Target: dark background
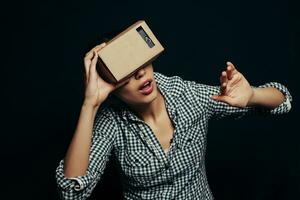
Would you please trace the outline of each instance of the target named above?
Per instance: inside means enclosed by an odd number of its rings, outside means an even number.
[[[1,166],[2,199],[58,199],[54,176],[59,160],[64,156],[75,129],[84,93],[82,84],[83,60],[87,45],[98,35],[109,30],[129,25],[140,19],[145,20],[165,48],[165,52],[153,64],[155,70],[170,76],[177,75],[183,78],[213,85],[219,85],[219,76],[227,60],[231,60],[252,85],[260,85],[274,80],[287,86],[293,97],[292,111],[287,115],[271,116],[250,116],[236,121],[228,119],[219,121],[211,121],[208,136],[208,145],[206,161],[209,184],[216,199],[247,199],[251,200],[270,199],[300,199],[300,163],[299,130],[297,124],[299,87],[299,33],[298,8],[297,4],[289,1],[260,0],[244,1],[124,1],[48,1],[12,1],[1,4],[1,76],[2,84]],[[109,162],[104,175],[92,194],[92,199],[118,199],[121,195],[121,190],[113,163]]]

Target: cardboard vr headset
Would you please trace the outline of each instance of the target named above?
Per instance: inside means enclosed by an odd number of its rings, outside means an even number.
[[[135,23],[120,33],[108,42],[106,44],[103,48],[98,51],[98,56],[97,71],[100,76],[106,81],[110,83],[117,83],[122,81],[128,78],[141,68],[149,64],[158,57],[158,55],[162,53],[164,49],[145,22],[144,20],[140,20]]]

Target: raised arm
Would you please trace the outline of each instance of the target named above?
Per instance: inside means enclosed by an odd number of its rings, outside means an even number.
[[[220,77],[220,86],[212,86],[198,83],[194,81],[187,81],[198,99],[200,104],[204,105],[204,106],[208,112],[209,118],[218,119],[225,117],[231,117],[238,118],[250,114],[282,114],[290,111],[292,98],[287,88],[282,84],[275,82],[266,83],[257,87],[251,86],[245,78],[235,67],[232,63],[228,62],[226,71],[223,71]]]
[[[216,101],[223,102],[228,105],[221,104],[223,103],[213,102],[211,104],[211,110],[216,113],[225,111],[224,115],[233,113],[238,117],[245,116],[243,115],[251,113],[262,114],[280,114],[289,112],[291,108],[291,104],[292,98],[287,88],[279,83],[273,82],[262,85],[258,87],[251,86],[246,79],[235,67],[231,62],[227,62],[227,67],[226,71],[223,71],[220,77],[220,85],[218,94],[213,92],[217,88],[209,88],[208,91],[211,98]],[[221,115],[216,117],[217,118],[222,117],[222,113]]]
[[[216,95],[212,95],[211,98],[228,103],[230,105],[239,107],[254,106],[261,106],[272,109],[276,107],[281,104],[284,100],[285,96],[281,91],[273,87],[263,88],[255,88],[257,89],[252,88],[246,79],[234,66],[231,62],[227,62],[227,70],[222,72],[220,79],[220,94]]]
[[[106,163],[111,152],[113,143],[116,133],[116,125],[112,115],[108,113],[109,108],[102,109],[101,105],[111,92],[124,84],[126,80],[117,84],[111,84],[104,81],[99,75],[96,70],[97,56],[97,51],[104,47],[106,43],[101,43],[87,53],[84,59],[85,71],[85,96],[76,129],[71,142],[68,148],[65,158],[61,160],[56,170],[56,177],[59,194],[62,199],[83,200],[89,197],[96,184],[99,180],[104,170]]]
[[[60,160],[58,167],[56,169],[56,174],[57,188],[61,199],[71,200],[83,200],[90,196],[92,192],[104,171],[107,162],[111,154],[113,143],[116,133],[116,125],[111,117],[103,110],[100,110],[94,120],[90,119],[86,119],[82,118],[82,126],[89,126],[94,121],[91,131],[83,132],[79,132],[74,135],[65,158]],[[87,118],[88,118],[86,111],[82,110],[82,116],[86,115]]]

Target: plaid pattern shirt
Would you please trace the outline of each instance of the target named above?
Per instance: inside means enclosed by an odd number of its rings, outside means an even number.
[[[285,96],[285,101],[274,109],[258,107],[250,107],[240,108],[231,106],[223,102],[212,100],[209,96],[219,93],[220,87],[207,85],[188,80],[184,80],[178,76],[167,76],[155,71],[154,76],[158,87],[165,99],[167,111],[174,126],[173,139],[169,150],[166,154],[150,127],[144,121],[140,119],[124,104],[122,106],[100,107],[96,116],[93,129],[92,142],[90,150],[89,165],[85,175],[72,178],[65,178],[63,171],[63,158],[56,169],[56,178],[58,191],[62,199],[71,200],[88,199],[104,171],[106,164],[112,152],[118,161],[122,180],[124,199],[132,200],[143,199],[167,200],[176,199],[181,200],[197,199],[210,200],[214,199],[207,180],[205,165],[206,139],[209,119],[219,119],[229,116],[236,119],[249,114],[281,114],[290,112],[292,97],[286,87],[274,81],[257,87],[274,87],[280,90]]]

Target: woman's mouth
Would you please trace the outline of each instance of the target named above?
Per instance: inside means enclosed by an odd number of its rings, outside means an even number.
[[[148,81],[140,90],[139,88],[139,92],[140,92],[145,95],[149,95],[153,90],[153,83],[152,82],[154,81]]]

